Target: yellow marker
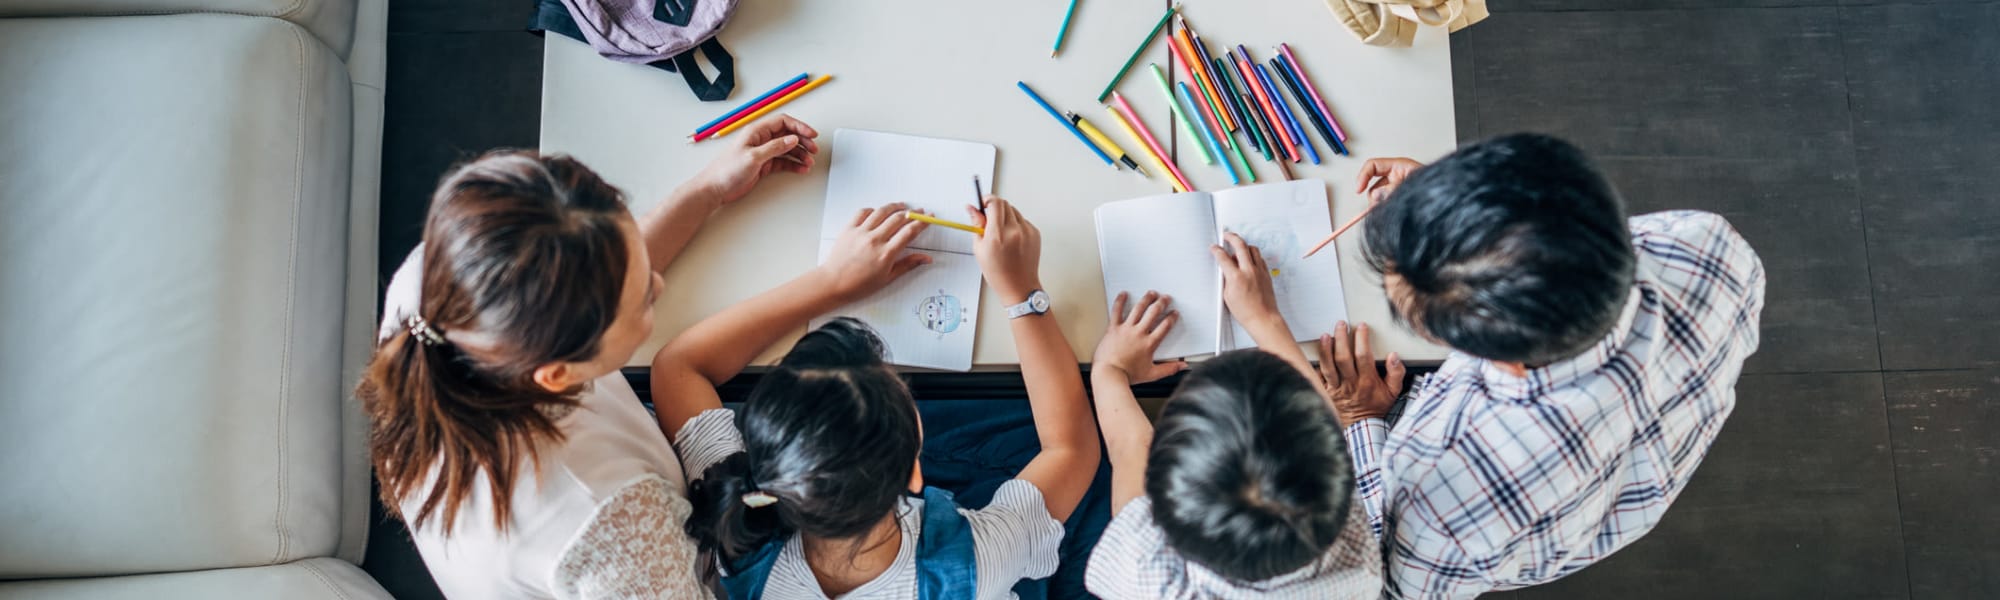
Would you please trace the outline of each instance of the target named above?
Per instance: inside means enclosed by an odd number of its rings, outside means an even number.
[[[1144,176],[1150,177],[1150,174],[1145,171],[1104,133],[1089,122],[1073,112],[1066,115],[1090,140],[1104,152]]]
[[[830,80],[831,74],[823,74],[809,83],[754,112],[715,133],[712,137],[722,137],[814,89]]]
[[[947,220],[915,212],[905,212],[908,219],[969,232],[983,236],[984,231],[983,228]]]

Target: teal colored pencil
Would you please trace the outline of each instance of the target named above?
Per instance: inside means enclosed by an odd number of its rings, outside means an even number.
[[[1202,137],[1215,153],[1222,156],[1224,166],[1230,177],[1233,185],[1239,185],[1243,182],[1232,165],[1228,162],[1228,158],[1214,134],[1208,128],[1201,128],[1200,132]],[[1197,111],[1191,98],[1194,94],[1190,91],[1185,82],[1177,82],[1179,94],[1177,98],[1185,111]]]
[[[1182,129],[1187,130],[1190,137],[1194,141],[1194,145],[1201,153],[1204,164],[1214,164],[1215,158],[1202,143],[1200,134],[1183,111],[1174,94],[1161,67],[1155,63],[1149,63],[1161,90],[1172,112],[1178,119]]]
[[[1052,50],[1051,57],[1054,58],[1059,53],[1076,10],[1079,0],[1071,0]]]

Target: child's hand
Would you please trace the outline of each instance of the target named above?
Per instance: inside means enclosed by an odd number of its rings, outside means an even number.
[[[1188,368],[1184,359],[1156,364],[1152,358],[1163,339],[1178,321],[1178,312],[1169,309],[1171,298],[1149,290],[1128,313],[1129,294],[1122,292],[1115,299],[1111,317],[1111,323],[1095,351],[1092,367],[1093,373],[1122,376],[1127,385],[1154,381]]]
[[[1391,353],[1386,360],[1387,378],[1377,373],[1367,324],[1359,324],[1351,329],[1346,321],[1339,321],[1332,336],[1323,335],[1319,341],[1320,371],[1326,393],[1341,424],[1346,426],[1367,418],[1383,418],[1402,391],[1405,368],[1398,355]]]
[[[1364,193],[1371,203],[1383,200],[1414,171],[1424,165],[1410,158],[1395,157],[1370,159],[1362,167],[1356,178],[1359,183],[1356,193]]]
[[[788,115],[781,115],[775,118],[759,121],[745,127],[724,150],[686,184],[690,193],[710,203],[712,209],[740,200],[767,174],[780,169],[802,174],[808,172],[814,163],[813,155],[819,150],[815,140],[819,133],[803,122]]]
[[[1246,243],[1238,234],[1232,232],[1225,235],[1226,251],[1222,245],[1211,246],[1211,251],[1221,269],[1223,277],[1223,300],[1229,313],[1248,327],[1283,318],[1278,310],[1268,265],[1257,248]]]
[[[983,209],[967,206],[974,225],[984,228],[984,232],[975,244],[975,256],[985,276],[1003,302],[1010,304],[1024,301],[1033,291],[1041,288],[1038,272],[1041,243],[1039,230],[1027,220],[1007,200],[988,196]]]
[[[830,278],[830,292],[843,299],[858,298],[884,286],[911,270],[931,262],[931,257],[918,253],[904,253],[907,246],[928,225],[906,218],[904,204],[894,203],[879,208],[861,210],[836,240],[824,262],[817,268]]]

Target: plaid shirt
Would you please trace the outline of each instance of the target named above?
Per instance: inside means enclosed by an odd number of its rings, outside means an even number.
[[[1614,331],[1590,351],[1517,377],[1484,360],[1456,353],[1405,397],[1404,413],[1392,427],[1382,419],[1365,419],[1346,428],[1361,495],[1376,535],[1383,540],[1390,597],[1467,598],[1492,590],[1522,587],[1558,579],[1604,558],[1649,531],[1683,489],[1734,406],[1734,386],[1746,358],[1757,348],[1765,279],[1759,258],[1723,218],[1706,212],[1678,211],[1636,216],[1629,221],[1638,258],[1634,289]]]

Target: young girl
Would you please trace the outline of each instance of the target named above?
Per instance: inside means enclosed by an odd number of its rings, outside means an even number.
[[[697,578],[695,546],[681,529],[688,511],[678,459],[618,371],[652,331],[652,304],[661,292],[660,270],[673,260],[712,211],[745,195],[766,174],[779,168],[803,172],[811,167],[816,131],[788,117],[763,122],[636,223],[617,191],[573,159],[522,152],[495,152],[445,175],[432,200],[422,244],[400,267],[387,293],[379,348],[357,392],[373,422],[370,449],[385,505],[405,520],[437,584],[448,596],[466,598],[702,597],[708,594]],[[827,262],[860,271],[889,268],[858,254],[865,245]]]
[[[714,386],[737,373],[769,345],[811,318],[877,290],[889,280],[816,271],[708,319],[683,334],[658,355],[653,370],[656,403],[689,472],[694,512],[687,529],[718,560],[730,598],[1009,599],[1018,580],[1047,577],[1056,570],[1064,521],[1084,495],[1099,464],[1098,439],[1072,351],[1045,305],[1011,320],[1041,451],[979,511],[960,509],[949,492],[925,486],[918,460],[923,435],[909,389],[883,361],[881,342],[856,321],[838,320],[808,334],[760,381],[738,413],[720,407]],[[988,282],[1003,304],[1046,299],[1038,282],[1039,232],[1004,200],[990,199],[973,220],[986,229],[974,249]],[[893,207],[858,214],[835,248],[881,243],[896,255],[925,225],[907,220]],[[895,257],[913,267],[927,261],[921,254]]]

